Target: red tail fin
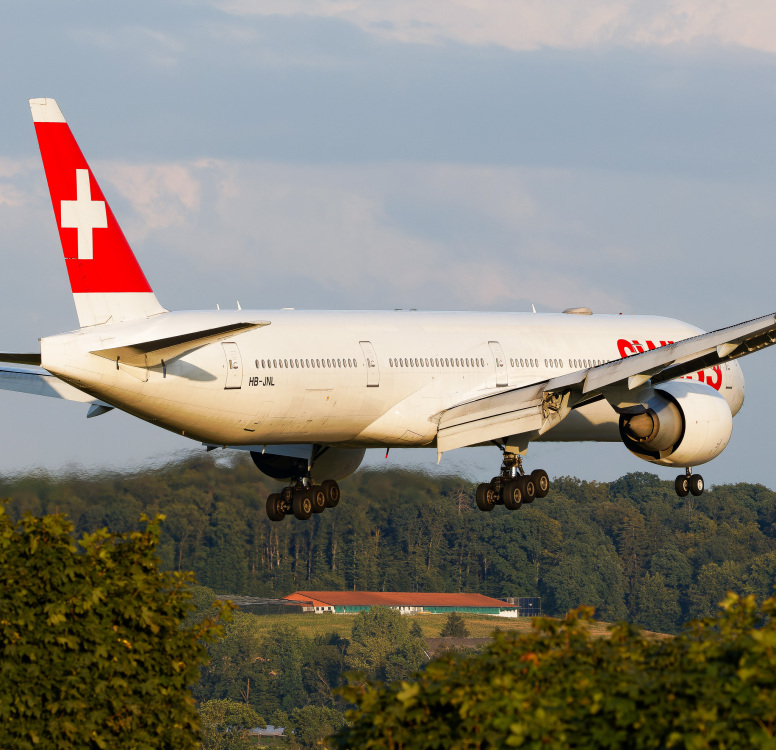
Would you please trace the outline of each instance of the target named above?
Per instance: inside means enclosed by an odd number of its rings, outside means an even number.
[[[80,324],[84,326],[142,318],[165,312],[159,304],[55,100],[51,99],[31,99],[30,103],[37,136]]]

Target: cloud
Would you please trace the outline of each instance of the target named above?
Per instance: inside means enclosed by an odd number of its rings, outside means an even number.
[[[221,0],[215,4],[226,12],[238,15],[307,15],[345,20],[372,34],[404,42],[427,43],[451,41],[472,45],[498,45],[515,50],[532,50],[545,47],[575,49],[612,45],[627,46],[663,46],[677,44],[714,44],[733,45],[769,52],[776,52],[776,6],[757,0],[659,0],[647,3],[636,0],[479,0],[382,0]]]
[[[551,202],[539,204],[532,192],[533,183],[567,181],[566,176],[508,167],[501,168],[448,164],[297,165],[284,163],[211,160],[195,162],[147,165],[100,164],[119,195],[128,202],[126,234],[160,254],[187,265],[189,280],[198,273],[208,280],[239,270],[240,281],[254,279],[252,295],[259,299],[275,298],[280,306],[316,307],[404,307],[471,309],[528,309],[530,301],[561,309],[574,301],[605,309],[624,307],[624,299],[588,278],[583,301],[578,292],[580,274],[589,273],[578,257],[578,248],[557,233],[562,221]],[[610,256],[610,266],[629,267],[628,256]]]
[[[149,165],[111,162],[95,164],[95,172],[107,175],[108,180],[124,198],[130,202],[140,218],[139,227],[144,233],[172,226],[179,226],[192,217],[199,207],[200,199],[200,185],[195,175],[198,165],[172,164],[161,164]]]

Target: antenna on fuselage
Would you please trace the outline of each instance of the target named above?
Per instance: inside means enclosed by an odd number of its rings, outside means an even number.
[[[237,300],[237,308],[238,310],[242,310],[239,300]]]
[[[535,315],[536,314],[536,310],[534,305],[532,302],[532,311]]]

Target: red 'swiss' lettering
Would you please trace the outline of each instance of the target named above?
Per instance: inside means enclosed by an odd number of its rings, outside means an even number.
[[[643,345],[639,340],[633,340],[619,339],[617,342],[617,347],[621,358],[644,352],[646,345],[646,350],[652,350],[674,343],[673,341],[660,341],[658,347],[652,341],[646,340]],[[718,365],[709,369],[700,371],[694,374],[683,376],[683,379],[694,380],[706,384],[719,391],[722,385],[722,374],[721,367]]]

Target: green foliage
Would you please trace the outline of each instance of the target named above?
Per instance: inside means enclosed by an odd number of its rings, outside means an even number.
[[[776,738],[776,598],[767,599],[759,610],[754,597],[728,596],[719,615],[695,623],[675,639],[648,640],[627,623],[613,627],[610,639],[589,639],[586,627],[593,614],[589,607],[570,612],[562,622],[539,619],[537,632],[520,636],[497,634],[493,644],[477,654],[448,655],[430,663],[412,679],[389,684],[351,684],[341,692],[357,708],[348,714],[351,724],[335,737],[338,748],[492,748],[499,747],[552,748],[774,748]]]
[[[342,712],[329,708],[309,705],[293,711],[285,733],[288,737],[288,746],[296,748],[311,748],[325,746],[329,746],[327,739],[345,726],[346,721]]]
[[[220,633],[220,626],[210,618],[186,629],[180,625],[191,607],[188,574],[160,572],[158,559],[159,519],[146,523],[144,530],[118,535],[101,529],[74,542],[72,524],[62,516],[25,517],[15,524],[0,505],[0,742],[0,746],[22,750],[35,747],[79,748],[136,747],[197,748],[199,720],[188,686],[198,678],[199,666],[207,660],[202,639],[211,640]]]
[[[743,592],[767,597],[776,575],[776,493],[756,484],[714,486],[700,497],[677,498],[672,483],[645,472],[629,474],[611,483],[585,482],[567,477],[555,478],[550,495],[516,512],[481,513],[475,509],[472,484],[457,477],[430,477],[416,471],[361,471],[343,483],[344,500],[339,507],[301,523],[290,517],[278,525],[265,519],[264,497],[277,486],[259,473],[249,459],[239,455],[230,463],[209,455],[134,475],[58,478],[36,475],[0,480],[0,494],[14,497],[8,512],[17,519],[25,509],[38,514],[58,510],[68,512],[80,534],[104,526],[117,533],[135,529],[140,512],[168,514],[157,549],[165,569],[193,570],[200,584],[221,593],[283,596],[295,590],[473,591],[501,598],[509,596],[541,596],[544,613],[559,615],[582,604],[595,606],[597,618],[608,621],[627,620],[676,632],[688,618],[709,615],[730,585]],[[665,599],[655,604],[652,591],[665,593]]]
[[[410,633],[410,628],[405,617],[396,610],[386,607],[374,607],[367,611],[361,612],[354,618],[351,640],[344,658],[348,668],[372,679],[392,681],[406,677],[419,668],[423,662],[424,656],[421,641]]]
[[[440,637],[453,637],[466,638],[470,635],[464,619],[458,612],[451,612],[448,617],[443,627],[440,632]]]
[[[225,629],[225,637],[209,646],[210,662],[202,671],[200,682],[192,688],[195,696],[202,703],[215,699],[238,701],[250,706],[261,715],[270,718],[270,722],[282,726],[294,709],[309,705],[330,708],[336,703],[332,690],[341,683],[341,675],[345,668],[344,655],[347,641],[335,634],[331,634],[310,638],[301,634],[298,629],[281,625],[267,630],[262,629],[260,616],[237,611]]]
[[[253,728],[266,726],[266,724],[256,711],[246,704],[230,700],[216,700],[206,701],[199,709],[202,732],[202,742],[205,750],[250,750],[256,747],[256,740],[250,737],[249,732]]]

